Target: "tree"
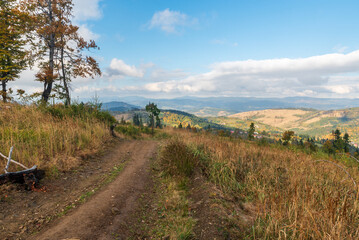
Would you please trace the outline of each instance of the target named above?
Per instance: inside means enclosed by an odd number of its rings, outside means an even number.
[[[155,118],[157,118],[159,116],[160,112],[160,110],[158,109],[156,104],[152,103],[149,102],[149,103],[145,108],[148,113],[150,113],[149,117],[150,119],[150,125],[152,128],[152,134],[154,134],[154,128]]]
[[[346,153],[349,152],[349,148],[350,144],[349,135],[348,133],[345,133],[343,138],[344,144],[344,150]]]
[[[335,151],[333,147],[333,143],[329,140],[327,140],[323,145],[323,151],[329,154],[331,154],[335,153]]]
[[[161,120],[160,120],[159,116],[156,116],[156,128],[159,127],[157,128],[162,128]]]
[[[183,128],[182,123],[179,123],[178,128],[181,129]]]
[[[133,124],[136,126],[140,126],[140,121],[139,114],[136,114],[136,112],[133,116]]]
[[[127,124],[126,123],[126,122],[123,116],[122,115],[120,123],[123,125]]]
[[[58,2],[59,6],[59,11],[58,15],[60,24],[59,31],[59,41],[57,44],[60,54],[59,59],[59,64],[61,67],[59,75],[63,85],[64,95],[66,100],[65,104],[70,104],[71,100],[69,88],[69,82],[71,82],[71,77],[75,78],[78,77],[92,77],[101,75],[101,71],[96,60],[91,57],[83,55],[83,50],[99,49],[94,40],[87,42],[78,34],[79,27],[75,26],[71,23],[73,5],[72,0],[63,0]]]
[[[8,0],[4,1],[0,1],[0,77],[2,88],[0,92],[4,103],[9,99],[7,87],[7,83],[14,80],[19,77],[20,72],[27,67],[26,54],[24,47],[26,43],[26,39],[24,37],[29,19],[25,12],[21,11],[17,0]]]
[[[71,24],[72,12],[72,0],[23,0],[27,5],[27,11],[31,13],[34,18],[33,32],[35,36],[36,41],[32,41],[32,50],[35,54],[36,60],[40,61],[40,71],[36,74],[37,80],[44,83],[44,89],[42,95],[42,100],[47,103],[54,86],[56,91],[61,97],[66,99],[66,104],[70,104],[70,95],[68,83],[71,81],[71,77],[87,77],[101,74],[98,64],[92,57],[82,55],[83,50],[99,49],[94,41],[87,42],[79,36],[78,31],[79,28]],[[59,86],[54,83],[60,79],[63,85]]]
[[[283,145],[288,145],[291,139],[294,135],[294,131],[285,131],[283,134],[282,138],[283,142]]]
[[[253,140],[254,138],[255,126],[253,122],[250,124],[250,126],[248,132],[248,138],[249,140]]]
[[[336,150],[340,152],[344,150],[345,144],[341,136],[341,133],[339,129],[337,129],[332,133],[334,137],[333,145]]]

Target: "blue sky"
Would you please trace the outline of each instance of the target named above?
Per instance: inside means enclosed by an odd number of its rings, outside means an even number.
[[[359,32],[358,1],[336,0],[216,0],[180,0],[74,0],[74,22],[81,26],[81,31],[86,38],[95,39],[102,50],[92,53],[100,63],[103,73],[102,78],[90,79],[74,79],[72,85],[73,97],[86,98],[96,94],[105,99],[115,99],[119,97],[133,95],[157,97],[200,96],[239,96],[272,97],[302,96],[321,97],[359,97]],[[28,86],[28,91],[41,90],[41,84],[32,82],[34,69],[24,73],[21,80],[14,84],[16,89],[22,83]]]

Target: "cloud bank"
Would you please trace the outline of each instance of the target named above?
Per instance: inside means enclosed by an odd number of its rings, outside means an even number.
[[[290,59],[286,58],[278,59],[234,61],[215,63],[210,66],[210,71],[206,73],[191,76],[178,80],[173,80],[149,83],[135,89],[140,90],[154,92],[189,94],[197,94],[228,95],[235,96],[239,95],[252,96],[302,96],[313,95],[323,93],[347,94],[354,93],[358,88],[357,76],[359,71],[359,50],[346,54],[340,53],[328,54],[304,58]]]

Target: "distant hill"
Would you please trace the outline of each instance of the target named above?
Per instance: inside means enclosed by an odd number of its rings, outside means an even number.
[[[207,98],[189,97],[183,97],[171,99],[154,99],[139,97],[124,97],[119,100],[124,102],[143,107],[149,102],[153,102],[157,104],[160,109],[173,109],[188,112],[200,116],[204,116],[206,117],[211,116],[215,117],[220,116],[227,116],[236,113],[268,109],[289,108],[309,108],[321,110],[341,109],[359,107],[359,99],[340,99],[322,98],[300,97],[274,98],[237,97],[211,97]]]
[[[343,133],[347,132],[351,137],[351,139],[357,143],[359,143],[359,108],[350,108],[348,109],[344,109],[323,111],[308,109],[270,109],[266,110],[245,112],[232,115],[225,119],[221,118],[216,120],[227,122],[227,124],[233,127],[242,127],[237,123],[246,122],[253,122],[267,126],[267,131],[269,126],[277,131],[292,130],[299,134],[314,136],[322,138],[331,138],[331,131],[337,128]]]
[[[232,127],[229,127],[212,122],[208,119],[199,117],[182,111],[174,110],[161,110],[161,118],[164,124],[171,126],[176,127],[181,123],[183,127],[187,127],[188,124],[192,127],[201,128],[208,128],[209,126],[213,129],[232,129]]]
[[[103,103],[102,105],[102,109],[105,110],[115,112],[125,112],[129,111],[138,110],[140,109],[140,107],[130,104],[123,102],[112,101],[112,102]]]
[[[163,124],[168,126],[177,127],[181,123],[184,128],[188,126],[199,128],[208,128],[210,125],[210,128],[215,129],[231,130],[235,128],[231,127],[228,127],[211,121],[206,118],[202,118],[186,112],[175,110],[161,110],[160,117]],[[146,123],[149,121],[148,117],[148,113],[144,110],[134,110],[125,112],[118,113],[114,113],[116,119],[120,121],[122,118],[126,121],[132,121],[134,114],[138,114],[142,119],[143,122]]]

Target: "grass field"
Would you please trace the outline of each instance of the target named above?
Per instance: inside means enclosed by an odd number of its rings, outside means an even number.
[[[359,197],[358,193],[359,171],[357,162],[331,159],[326,155],[309,155],[305,153],[275,145],[269,145],[265,146],[252,142],[233,140],[204,133],[193,134],[187,131],[167,129],[168,134],[172,134],[177,141],[185,144],[194,154],[194,165],[200,168],[204,175],[221,190],[223,196],[217,198],[217,204],[221,205],[223,221],[227,232],[234,239],[359,239]],[[173,162],[174,167],[179,164]]]
[[[81,164],[81,159],[98,151],[104,143],[110,139],[109,124],[115,120],[108,114],[100,111],[94,107],[79,104],[66,108],[60,105],[49,107],[26,106],[14,105],[0,105],[0,152],[7,155],[11,146],[14,146],[12,158],[26,166],[30,167],[36,164],[41,168],[45,169],[60,170],[68,170]],[[0,161],[2,170],[6,161],[6,159]],[[16,170],[16,165],[12,164],[11,171]]]

